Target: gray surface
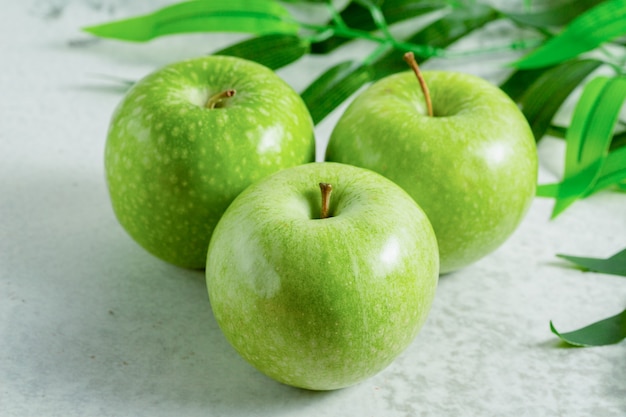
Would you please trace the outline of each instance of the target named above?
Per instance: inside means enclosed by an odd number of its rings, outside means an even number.
[[[164,264],[139,248],[117,224],[108,201],[102,166],[104,140],[111,112],[122,96],[116,86],[93,75],[104,74],[134,79],[169,61],[194,56],[236,38],[193,35],[160,40],[144,45],[99,42],[81,47],[68,47],[68,40],[87,38],[78,32],[78,27],[138,12],[145,2],[123,10],[122,3],[39,2],[4,2],[0,20],[2,71],[0,75],[0,414],[4,416],[391,416],[622,416],[626,414],[626,344],[589,349],[560,349],[547,324],[552,319],[561,330],[570,330],[623,310],[626,297],[624,278],[580,272],[567,268],[553,255],[561,253],[607,257],[626,245],[625,195],[604,193],[576,204],[555,221],[549,221],[552,201],[537,198],[523,224],[507,243],[489,257],[464,270],[442,278],[429,320],[410,348],[385,371],[355,387],[328,393],[315,393],[289,388],[267,379],[240,359],[221,335],[211,314],[202,273],[186,271]],[[328,63],[341,57],[308,59],[280,73],[299,90]],[[541,182],[554,181],[563,149],[548,140],[541,146]],[[317,128],[321,149],[338,114],[334,114]],[[44,13],[46,6],[63,6],[57,14]],[[468,71],[479,72],[480,68],[459,61]],[[342,53],[359,55],[359,47]]]

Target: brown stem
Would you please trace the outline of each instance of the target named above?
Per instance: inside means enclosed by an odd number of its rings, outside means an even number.
[[[434,115],[433,110],[432,103],[429,90],[417,63],[414,56],[413,52],[406,52],[403,57],[404,59],[411,68],[415,74],[418,80],[426,102],[428,116],[432,117]]]
[[[224,91],[223,91],[216,94],[210,97],[207,101],[205,105],[206,109],[213,109],[221,103],[222,101],[235,95],[236,91],[233,89],[229,89]]]
[[[321,192],[321,219],[325,219],[329,217],[330,198],[332,191],[332,185],[328,183],[319,183],[320,188]]]

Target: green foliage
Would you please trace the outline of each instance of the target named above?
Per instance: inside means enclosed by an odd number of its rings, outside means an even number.
[[[616,315],[596,322],[577,330],[565,333],[558,332],[552,322],[550,322],[550,327],[553,333],[555,334],[566,343],[575,346],[599,346],[618,343],[626,338],[626,309]],[[608,258],[604,259],[581,257],[559,254],[558,256],[575,264],[586,271],[592,271],[600,273],[622,276],[626,277],[626,248]]]
[[[209,31],[214,32],[241,32],[257,34],[278,33],[294,33],[298,31],[299,25],[291,19],[289,13],[277,2],[261,0],[231,0],[227,2],[198,0],[196,1],[185,1],[165,7],[150,14],[84,28],[84,30],[97,36],[128,41],[145,42],[161,36],[184,33]]]
[[[510,78],[502,84],[501,88],[517,101],[526,117],[537,140],[541,139],[550,128],[552,120],[565,101],[576,88],[592,73],[602,65],[601,61],[594,59],[573,59],[554,66],[544,68],[518,71],[512,74]]]
[[[98,36],[130,41],[147,41],[160,36],[191,32],[248,32],[254,36],[214,53],[238,56],[253,60],[275,69],[291,64],[306,54],[327,54],[354,40],[365,40],[378,44],[372,53],[359,61],[345,61],[328,68],[301,93],[316,123],[320,122],[361,87],[386,76],[407,69],[401,57],[403,52],[412,51],[422,63],[432,57],[454,58],[447,47],[498,19],[507,19],[534,34],[504,47],[510,49],[526,48],[540,37],[539,46],[511,65],[515,69],[501,87],[517,102],[527,118],[537,141],[557,131],[567,142],[566,171],[562,183],[539,186],[538,196],[556,198],[553,218],[575,201],[607,188],[626,190],[626,152],[622,149],[626,141],[626,134],[615,131],[618,112],[624,100],[623,76],[626,59],[623,43],[613,42],[626,33],[626,0],[572,0],[538,12],[532,12],[532,2],[528,1],[524,12],[505,12],[475,1],[429,0],[356,0],[349,2],[343,10],[338,10],[328,1],[289,1],[291,7],[313,4],[328,11],[326,22],[314,24],[297,21],[279,1],[239,0],[224,2],[213,0],[182,1],[145,15],[85,28],[88,32]],[[574,90],[585,85],[585,93],[578,104],[571,126],[559,129],[552,126],[552,120]],[[430,24],[398,39],[391,34],[392,25],[433,12],[440,14]],[[592,79],[600,68],[613,69],[615,76]],[[611,42],[618,51],[609,53],[604,46]],[[591,51],[595,53],[593,57],[584,56]]]
[[[424,28],[412,34],[406,39],[407,43],[418,45],[425,45],[442,50],[467,35],[483,27],[487,24],[497,19],[499,15],[497,11],[490,7],[481,5],[476,5],[470,8],[457,8]],[[405,62],[401,58],[397,51],[393,50],[371,63],[375,73],[374,78],[379,79],[391,74],[407,70]],[[416,51],[416,56],[422,63],[431,58],[432,54],[421,54]]]
[[[541,46],[514,64],[517,68],[522,69],[538,68],[559,63],[576,57],[585,52],[590,51],[626,33],[626,0],[609,0],[601,3],[580,15],[568,24],[562,32],[548,40]]]
[[[249,39],[215,52],[216,55],[224,55],[240,57],[255,61],[272,69],[277,69],[287,65],[299,59],[310,51],[310,43],[305,39],[293,34],[287,34],[276,33],[259,36]],[[268,55],[267,50],[271,50],[275,52]]]
[[[626,179],[626,154],[621,147],[609,153],[610,146],[620,110],[626,98],[626,76],[607,77],[598,76],[586,85],[574,111],[572,122],[566,133],[566,147],[564,179],[559,183],[542,185],[538,189],[538,196],[557,198],[552,216],[555,217],[578,199],[589,195],[614,183],[618,183]]]
[[[556,132],[551,121],[573,90],[585,84],[597,69],[608,65],[616,71],[615,77],[598,77],[588,83],[575,111],[571,127],[561,130],[567,142],[566,171],[562,183],[539,186],[538,196],[557,198],[553,216],[557,215],[576,200],[608,187],[625,188],[626,168],[626,134],[614,132],[618,114],[625,97],[624,58],[615,63],[615,56],[579,59],[580,55],[626,34],[626,0],[600,1],[596,0],[572,1],[538,13],[504,13],[482,4],[474,2],[388,0],[375,2],[364,0],[350,2],[344,10],[338,11],[327,4],[330,11],[328,21],[319,25],[297,22],[278,1],[240,0],[227,2],[197,0],[177,3],[145,15],[85,28],[89,32],[97,36],[140,42],[171,34],[194,32],[247,32],[256,36],[216,52],[254,60],[276,70],[308,54],[325,54],[354,39],[366,39],[379,45],[371,55],[358,62],[346,61],[327,69],[301,93],[317,124],[362,86],[392,73],[406,70],[400,52],[412,51],[423,61],[435,56],[446,57],[448,46],[497,19],[507,18],[519,25],[536,29],[545,39],[539,47],[514,64],[517,69],[500,87],[520,104],[538,141],[548,132]],[[443,9],[450,10],[429,25],[401,39],[395,39],[388,28],[391,24]],[[549,35],[549,29],[563,26],[555,36]]]
[[[574,19],[585,12],[589,9],[603,2],[605,0],[580,0],[578,1],[572,1],[559,4],[551,8],[537,12],[513,13],[506,13],[507,17],[513,21],[525,26],[528,26],[546,30],[552,28],[556,28],[563,27],[568,24]]]
[[[304,90],[301,95],[305,103],[309,107],[314,123],[318,123],[331,111],[339,105],[354,93],[362,86],[373,79],[371,67],[365,66],[353,61],[345,61],[332,67],[325,72]]]
[[[408,19],[424,15],[431,12],[439,10],[447,6],[448,2],[444,0],[434,1],[392,0],[385,0],[380,6],[380,10],[385,19],[384,25],[390,25]],[[348,4],[346,8],[339,13],[335,18],[335,22],[346,27],[356,28],[366,31],[373,31],[378,28],[377,23],[372,15],[371,10],[355,1]],[[342,45],[349,42],[351,38],[342,36],[339,34],[334,33],[330,37],[314,44],[312,49],[313,53],[320,54],[327,54]],[[378,26],[381,23],[379,19]]]

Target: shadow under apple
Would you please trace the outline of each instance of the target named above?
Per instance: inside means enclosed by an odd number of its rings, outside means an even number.
[[[16,235],[27,233],[32,247],[14,247],[8,255],[9,286],[15,287],[10,297],[7,320],[2,324],[3,352],[11,360],[6,371],[11,378],[8,389],[26,399],[45,398],[40,404],[42,411],[52,409],[85,412],[98,404],[109,409],[111,415],[121,415],[130,410],[142,410],[138,415],[173,414],[181,412],[209,410],[220,415],[273,413],[278,407],[282,412],[322,400],[330,395],[295,389],[270,380],[245,362],[226,341],[212,315],[202,271],[185,270],[166,264],[150,255],[133,242],[115,221],[103,183],[75,178],[70,172],[60,171],[43,178],[26,179],[20,184],[0,185],[0,193],[12,199],[10,213],[15,219],[7,231],[6,239],[22,242]],[[24,209],[28,195],[37,195],[42,204]]]

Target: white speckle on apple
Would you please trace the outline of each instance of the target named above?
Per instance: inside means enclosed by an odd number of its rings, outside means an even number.
[[[243,284],[261,297],[268,299],[274,296],[281,289],[281,279],[277,272],[269,266],[268,262],[261,256],[257,252],[262,246],[255,241],[256,237],[237,239],[229,250],[233,250],[242,261],[238,266],[242,271],[242,275],[246,280]],[[241,222],[233,228],[241,231],[242,230],[250,230],[251,226],[245,222]],[[242,233],[238,233],[233,236],[247,236]],[[259,266],[259,262],[265,263]],[[232,233],[237,233],[234,229]]]
[[[134,119],[130,119],[128,122],[123,125],[123,130],[129,130],[135,132],[135,137],[138,141],[142,142],[148,140],[150,136],[150,130],[142,126],[140,122]]]
[[[196,106],[200,107],[204,107],[211,94],[207,88],[187,87],[177,94],[177,98],[181,98]]]
[[[489,160],[491,164],[499,165],[506,161],[508,161],[511,153],[510,147],[505,146],[503,143],[498,142],[488,143],[488,147],[484,148],[484,153],[485,157]]]
[[[215,125],[221,128],[228,125],[229,121],[228,119],[228,115],[224,112],[220,113],[220,117],[215,118]]]
[[[283,129],[279,126],[272,126],[265,129],[258,144],[257,149],[258,154],[263,155],[267,153],[275,153],[281,151],[281,141],[283,134]]]
[[[399,258],[400,252],[400,242],[396,236],[392,236],[385,244],[381,252],[380,257],[380,264],[386,269],[389,267],[393,267]]]

